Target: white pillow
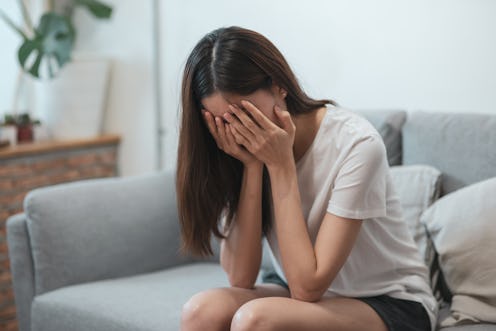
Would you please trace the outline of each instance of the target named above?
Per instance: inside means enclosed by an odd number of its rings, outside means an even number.
[[[450,309],[451,314],[439,322],[441,327],[483,322],[496,323],[496,177],[460,189],[441,198],[423,213],[420,221],[425,224],[439,256],[439,263],[447,284],[453,295]]]
[[[434,259],[435,253],[430,240],[428,239],[425,227],[420,221],[421,214],[435,201],[439,198],[441,182],[441,172],[437,169],[428,165],[403,165],[391,167],[391,174],[394,187],[400,201],[403,213],[403,220],[407,223],[426,265],[430,267]]]

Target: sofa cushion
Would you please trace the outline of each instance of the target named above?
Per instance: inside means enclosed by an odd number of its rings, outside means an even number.
[[[496,253],[496,206],[494,198],[496,191],[496,177],[469,186],[452,193],[440,199],[425,211],[421,218],[421,222],[425,224],[439,256],[439,264],[443,272],[447,285],[452,293],[451,314],[440,322],[441,326],[448,326],[459,325],[472,322],[485,322],[496,323],[496,271],[494,260]]]
[[[441,113],[417,111],[409,113],[402,132],[403,142],[403,164],[429,164],[440,170],[443,174],[443,179],[441,196],[449,193],[468,185],[496,176],[496,154],[495,150],[496,132],[496,115],[480,114]]]
[[[402,207],[403,217],[409,228],[419,249],[419,251],[427,266],[431,266],[433,262],[435,254],[431,241],[428,239],[425,227],[420,221],[420,216],[434,201],[438,199],[440,192],[441,172],[435,168],[427,165],[412,165],[408,166],[392,166],[390,170],[394,186]]]
[[[32,315],[33,331],[49,331],[60,330],[83,331],[91,330],[96,331],[134,331],[138,330],[157,331],[175,331],[179,330],[181,312],[183,304],[194,294],[206,289],[216,287],[229,286],[226,275],[219,264],[209,263],[197,263],[149,273],[116,279],[112,279],[65,287],[37,296],[33,302]]]
[[[496,331],[496,325],[492,324],[478,324],[476,325],[466,325],[451,327],[441,328],[438,330],[443,331]]]
[[[32,314],[33,322],[32,331],[64,330],[79,331],[87,330],[100,331],[134,331],[138,330],[157,331],[174,331],[179,330],[182,305],[194,294],[210,288],[228,286],[227,278],[220,265],[212,263],[196,263],[140,275],[116,279],[112,279],[65,287],[37,296],[33,302]],[[496,331],[496,325],[478,325],[474,326],[464,326],[442,329],[444,331]]]
[[[376,129],[380,134],[385,144],[387,154],[388,162],[390,166],[402,164],[402,127],[405,122],[407,115],[406,111],[394,110],[357,110],[356,112],[366,118]]]
[[[496,331],[496,324],[471,324],[466,325],[462,325],[449,327],[438,328],[438,330],[443,331]],[[438,320],[443,320],[449,316],[450,314],[450,308],[448,304],[446,307],[439,309]]]

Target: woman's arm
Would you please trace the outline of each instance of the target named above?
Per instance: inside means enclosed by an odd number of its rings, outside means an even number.
[[[340,217],[326,212],[316,239],[315,247],[312,246],[301,207],[300,195],[294,163],[288,163],[287,167],[268,168],[270,176],[274,204],[275,224],[283,268],[285,272],[292,298],[307,301],[318,301],[330,285],[349,255],[357,237],[361,226],[361,220]]]
[[[263,164],[257,162],[256,164],[244,167],[243,179],[241,188],[238,208],[234,219],[227,234],[227,238],[221,241],[220,263],[227,274],[231,286],[246,288],[253,288],[260,268],[262,253],[262,246],[261,242],[262,232],[262,212],[261,208],[262,188]]]

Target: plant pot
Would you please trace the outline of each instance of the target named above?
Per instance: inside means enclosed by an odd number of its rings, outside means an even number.
[[[61,140],[66,139],[77,139],[93,137],[102,134],[103,121],[106,104],[108,85],[110,73],[110,61],[105,59],[73,56],[73,60],[65,65],[54,79],[35,82],[36,98],[36,104],[40,115],[44,120],[53,139]]]
[[[23,125],[18,125],[17,128],[17,141],[18,143],[27,142],[32,142],[33,140],[33,125],[31,124],[27,124]]]
[[[17,143],[17,136],[18,138],[17,131],[17,127],[14,125],[1,125],[0,128],[0,139],[4,139],[9,140],[11,146],[12,145],[16,145]]]

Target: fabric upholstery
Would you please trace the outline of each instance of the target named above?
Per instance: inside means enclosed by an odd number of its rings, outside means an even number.
[[[441,196],[447,194],[467,185],[496,176],[496,116],[486,114],[448,113],[416,111],[408,114],[408,118],[403,128],[403,164],[407,165],[414,164],[428,164],[437,168],[443,173],[443,179]]]
[[[387,152],[388,162],[390,166],[399,165],[402,161],[402,133],[401,131],[407,117],[407,113],[405,111],[395,110],[384,110],[380,111],[376,110],[373,111],[369,110],[358,110],[357,112],[366,118],[376,129],[380,134],[385,144]]]
[[[35,269],[35,291],[37,295],[68,285],[158,270],[170,266],[185,262],[190,259],[178,255],[180,237],[175,196],[174,178],[172,173],[166,174],[162,172],[132,177],[84,180],[74,183],[67,183],[34,190],[29,193],[24,202]]]
[[[31,321],[30,320],[31,303],[34,296],[34,279],[33,264],[29,239],[28,231],[26,223],[26,215],[22,213],[11,216],[7,221],[7,241],[9,256],[9,260],[12,278],[14,279],[13,286],[14,294],[15,298],[16,314],[22,318],[18,318],[18,323],[20,331],[29,330]]]
[[[471,325],[464,325],[448,327],[439,328],[440,331],[496,331],[496,324],[473,324]],[[439,310],[438,320],[444,320],[450,313],[449,305]]]
[[[453,294],[450,316],[440,321],[440,326],[451,326],[460,325],[470,322],[485,322],[496,323],[496,270],[494,260],[496,253],[496,231],[493,231],[496,224],[496,207],[494,196],[496,192],[496,177],[471,185],[450,194],[440,199],[425,211],[421,218],[421,222],[425,224],[439,256],[439,263],[444,275],[447,285]]]
[[[227,277],[219,264],[209,263],[194,263],[165,270],[116,279],[98,281],[90,283],[69,286],[37,296],[33,304],[33,331],[60,331],[64,330],[79,331],[175,331],[179,330],[181,312],[183,304],[196,293],[210,288],[228,286]]]
[[[441,172],[435,168],[427,165],[412,165],[408,166],[394,166],[390,168],[391,175],[393,180],[394,186],[400,200],[403,213],[403,217],[409,228],[419,249],[419,251],[427,266],[431,266],[434,259],[435,252],[425,230],[425,226],[420,221],[420,216],[434,201],[438,199],[440,192]]]
[[[84,330],[101,331],[134,331],[138,330],[151,331],[175,331],[179,329],[182,306],[186,303],[191,296],[201,291],[212,288],[228,286],[227,277],[219,265],[212,263],[196,263],[175,267],[165,270],[116,279],[105,280],[65,287],[36,297],[33,306],[33,331],[63,330],[80,331]],[[496,325],[485,325],[465,326],[440,329],[444,331],[496,331]],[[257,285],[262,281],[258,278]]]

